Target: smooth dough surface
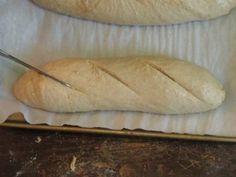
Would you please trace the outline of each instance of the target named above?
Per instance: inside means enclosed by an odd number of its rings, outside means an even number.
[[[79,17],[83,18],[107,23],[111,23],[125,25],[155,25],[172,24],[181,23],[189,21],[201,20],[205,20],[217,17],[223,15],[228,14],[230,10],[236,7],[236,0],[32,0],[37,4],[47,9],[73,16]]]
[[[42,69],[55,77],[72,85],[73,89],[65,86],[33,71],[30,71],[23,75],[14,85],[14,93],[17,99],[30,106],[53,112],[81,112],[101,110],[138,111],[165,114],[182,114],[187,113],[202,112],[214,109],[222,103],[225,97],[225,93],[220,83],[206,70],[200,67],[181,60],[164,58],[165,57],[125,57],[127,58],[105,59],[64,59],[51,62],[46,65]]]

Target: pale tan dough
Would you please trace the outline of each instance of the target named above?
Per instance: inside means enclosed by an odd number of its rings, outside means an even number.
[[[51,62],[44,66],[43,70],[60,79],[72,85],[74,89],[65,86],[35,72],[29,71],[18,80],[14,86],[14,93],[17,99],[30,106],[50,111],[59,112],[80,112],[100,110],[105,110],[138,111],[165,114],[178,114],[200,112],[208,111],[217,107],[222,103],[225,97],[225,93],[220,83],[206,70],[200,67],[181,60],[171,59],[160,57],[125,57],[127,58],[105,59],[67,59]]]
[[[43,7],[57,12],[62,13],[69,15],[102,22],[126,25],[155,25],[172,24],[181,23],[189,21],[201,20],[205,20],[217,17],[223,15],[228,14],[230,10],[236,6],[236,0],[32,0],[37,4]]]

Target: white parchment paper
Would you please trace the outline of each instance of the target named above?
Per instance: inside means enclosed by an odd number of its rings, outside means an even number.
[[[153,130],[167,132],[232,136],[236,137],[236,36],[236,9],[229,15],[205,22],[196,22],[178,25],[139,27],[128,27],[102,24],[70,17],[47,11],[38,7],[28,0],[0,0],[0,48],[5,50],[23,59],[27,62],[36,66],[43,65],[49,61],[66,57],[103,57],[137,55],[164,55],[171,56],[190,61],[206,68],[214,74],[222,83],[227,93],[227,97],[223,105],[218,109],[210,112],[198,114],[175,116],[168,116],[144,113],[120,112],[97,112],[69,114],[57,114],[46,112],[28,107],[17,101],[12,94],[12,87],[14,82],[26,69],[1,57],[0,60],[0,121],[4,122],[9,115],[15,112],[22,112],[28,122],[33,124],[46,123],[52,125],[76,125],[84,127],[102,127],[114,129],[120,129],[124,128],[133,129],[139,128],[147,130]]]

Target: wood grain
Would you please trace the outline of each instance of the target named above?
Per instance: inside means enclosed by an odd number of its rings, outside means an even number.
[[[94,177],[134,177],[150,177],[154,176],[167,177],[209,177],[234,177],[236,173],[236,144],[230,143],[214,143],[170,140],[165,140],[146,138],[130,138],[92,135],[39,131],[35,131],[5,128],[0,128],[0,157],[1,161],[0,166],[0,176],[8,177],[52,177],[56,176],[69,177],[81,176]],[[71,168],[72,159],[77,159],[74,162],[74,168]]]

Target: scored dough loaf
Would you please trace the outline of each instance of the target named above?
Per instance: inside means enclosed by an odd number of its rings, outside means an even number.
[[[30,106],[53,112],[80,112],[102,110],[138,111],[165,114],[178,114],[200,112],[208,111],[217,107],[222,103],[225,97],[225,93],[220,83],[206,70],[198,66],[185,61],[160,57],[126,57],[124,58],[102,59],[67,59],[51,62],[42,68],[46,72],[72,85],[72,88],[67,87],[51,79],[32,71],[27,72],[14,84],[14,93],[17,99]]]
[[[236,0],[32,0],[37,4],[43,7],[57,12],[92,20],[108,23],[111,23],[125,25],[155,25],[172,24],[181,23],[189,21],[201,20],[205,20],[217,17],[223,15],[228,14],[230,10],[236,6]]]

